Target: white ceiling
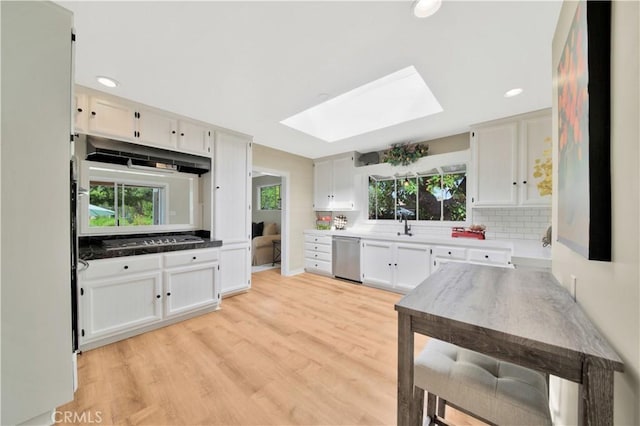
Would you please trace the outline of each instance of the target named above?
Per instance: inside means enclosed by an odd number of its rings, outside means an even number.
[[[217,2],[58,2],[75,12],[76,42],[76,83],[252,135],[257,143],[312,158],[353,150],[364,152],[387,147],[390,143],[428,140],[467,131],[472,124],[551,106],[551,43],[560,8],[561,1],[445,1],[439,12],[430,18],[418,19],[413,16],[410,1],[381,1]],[[280,124],[281,120],[323,101],[322,93],[333,97],[410,65],[414,65],[443,107],[442,113],[333,143],[325,142]],[[122,83],[117,89],[106,89],[95,82],[96,75],[108,75]],[[523,95],[509,99],[503,97],[504,92],[514,87],[523,87]]]

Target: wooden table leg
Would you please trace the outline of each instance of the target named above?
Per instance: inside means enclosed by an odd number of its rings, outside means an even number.
[[[413,381],[414,367],[414,336],[411,327],[411,316],[398,312],[398,379],[397,420],[398,426],[404,426],[415,425],[415,412],[412,416],[412,405],[416,405],[413,401],[413,389],[414,385]]]
[[[579,398],[578,421],[580,425],[586,425],[591,426],[596,425],[613,426],[613,370],[603,368],[595,363],[588,360],[583,364],[582,383],[579,388]]]

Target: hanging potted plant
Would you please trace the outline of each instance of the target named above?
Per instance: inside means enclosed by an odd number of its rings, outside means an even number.
[[[413,163],[427,154],[429,147],[425,144],[413,144],[402,143],[398,144],[393,144],[391,148],[385,151],[383,161],[394,166],[400,166],[398,165],[406,166]]]

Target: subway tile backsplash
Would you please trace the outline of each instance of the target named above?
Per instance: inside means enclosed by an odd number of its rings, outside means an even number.
[[[532,208],[474,208],[472,222],[476,224],[482,224],[486,226],[486,235],[487,239],[518,239],[537,240],[541,239],[551,222],[551,207]]]

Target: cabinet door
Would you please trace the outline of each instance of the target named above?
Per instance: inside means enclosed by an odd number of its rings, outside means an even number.
[[[226,247],[223,246],[220,251],[220,282],[222,295],[227,295],[246,290],[250,288],[250,253],[248,244],[239,244]]]
[[[132,140],[134,136],[135,122],[134,110],[131,106],[114,102],[96,97],[90,97],[90,111],[88,128],[90,133],[115,137],[119,139]]]
[[[178,146],[179,150],[204,155],[210,155],[211,149],[210,143],[211,135],[212,134],[210,129],[204,126],[194,123],[182,120],[178,122],[179,131]]]
[[[87,95],[80,93],[81,94],[75,93],[74,96],[74,108],[73,112],[74,116],[74,133],[86,133],[88,130],[88,122],[89,110],[88,99]]]
[[[389,288],[393,288],[392,262],[393,256],[393,243],[380,242],[376,241],[366,241],[362,243],[361,254],[362,277],[363,283]]]
[[[399,291],[408,292],[424,281],[430,275],[430,254],[428,246],[415,244],[402,244],[398,243],[396,246],[396,262],[394,262],[395,268],[395,286]]]
[[[220,297],[220,292],[217,288],[217,283],[218,263],[215,262],[170,269],[166,271],[164,275],[164,289],[165,309],[164,313],[167,318],[190,311],[219,303]]]
[[[215,182],[214,190],[215,204],[214,211],[215,219],[214,234],[216,239],[223,240],[224,244],[235,243],[247,243],[251,240],[250,223],[250,185],[251,151],[250,142],[235,135],[218,132],[216,138],[214,161],[215,167]]]
[[[81,283],[81,294],[79,302],[81,306],[82,318],[80,343],[85,343],[100,337],[104,337],[144,326],[162,319],[161,272],[155,272],[102,280],[90,281]]]
[[[520,175],[520,200],[523,205],[550,205],[551,201],[551,195],[541,195],[541,191],[538,187],[538,183],[544,179],[544,175],[538,178],[533,177],[537,166],[542,170],[545,163],[551,164],[552,148],[551,135],[552,129],[551,116],[550,115],[523,120],[522,125]],[[551,181],[549,177],[548,184],[550,190]]]
[[[333,160],[333,173],[332,177],[333,189],[332,207],[335,209],[352,209],[354,206],[353,187],[354,189],[353,168],[354,168],[353,157],[349,155],[345,157],[336,159]]]
[[[333,178],[332,174],[333,170],[332,161],[328,159],[326,160],[322,160],[314,162],[314,210],[330,210],[332,203],[332,186]]]
[[[137,141],[143,144],[157,146],[168,149],[176,149],[177,143],[177,120],[173,118],[148,109],[140,108],[138,110],[137,128],[138,132]]]
[[[474,201],[474,206],[504,206],[517,204],[518,183],[517,178],[517,150],[518,140],[517,123],[508,123],[487,127],[479,128],[474,131],[473,144],[474,161],[476,178]]]

